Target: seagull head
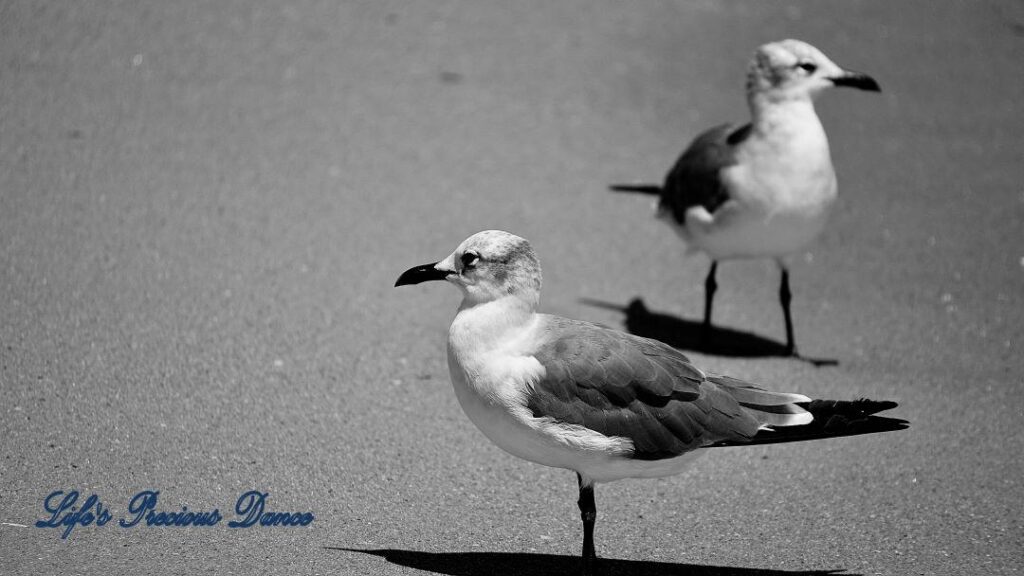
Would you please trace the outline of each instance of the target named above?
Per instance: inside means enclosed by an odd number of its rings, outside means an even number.
[[[834,86],[847,86],[869,91],[880,92],[879,84],[868,75],[841,68],[815,47],[798,40],[789,39],[762,45],[758,48],[749,66],[747,88],[750,97],[763,97],[771,101],[812,98],[824,89]]]
[[[510,297],[516,298],[534,306],[538,303],[541,286],[541,270],[538,258],[527,240],[507,232],[495,230],[487,230],[475,234],[463,241],[455,251],[441,261],[411,268],[400,275],[394,286],[410,285],[432,280],[447,280],[463,292],[465,302],[471,304],[484,303]]]

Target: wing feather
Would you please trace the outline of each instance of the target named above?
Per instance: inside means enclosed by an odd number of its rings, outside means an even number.
[[[729,389],[731,394],[739,403],[768,406],[783,406],[801,402],[811,402],[809,397],[799,394],[778,392],[765,390],[743,381],[729,376],[709,376],[710,381]]]
[[[708,130],[697,137],[682,154],[666,177],[660,201],[663,207],[669,210],[677,222],[682,224],[686,221],[685,214],[692,206],[703,206],[710,214],[729,199],[729,195],[720,178],[720,172],[723,168],[736,164],[735,148],[749,136],[751,129],[750,123],[738,128],[732,124],[724,124]]]
[[[895,403],[863,400],[853,402],[810,400],[804,395],[765,390],[735,378],[705,374],[691,364],[686,356],[666,344],[581,322],[553,316],[542,316],[544,335],[531,353],[544,368],[544,375],[527,389],[525,403],[535,417],[549,418],[559,423],[582,426],[608,436],[627,438],[633,443],[633,458],[647,460],[671,458],[697,448],[783,442],[905,429],[906,421],[872,416],[877,412],[895,407]]]
[[[634,445],[633,458],[644,459],[669,458],[700,447],[722,441],[741,442],[755,435],[763,424],[734,398],[727,387],[712,382],[680,352],[663,343],[603,328],[592,324],[547,315],[546,336],[533,354],[546,370],[545,376],[534,384],[527,397],[527,406],[535,416],[551,417],[560,422],[584,426],[608,436],[628,437]]]

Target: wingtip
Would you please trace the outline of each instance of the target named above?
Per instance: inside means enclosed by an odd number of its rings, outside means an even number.
[[[608,186],[610,191],[624,193],[634,193],[652,195],[660,195],[662,191],[662,187],[660,186],[645,184],[629,185],[631,184],[617,184]]]
[[[898,403],[894,401],[877,401],[863,398],[855,402],[857,407],[866,414],[871,415],[898,407]]]
[[[850,425],[850,435],[887,432],[905,430],[910,427],[910,422],[902,419],[876,416],[871,416],[866,419]]]
[[[825,400],[813,400],[808,403],[799,403],[806,409],[813,413],[841,414],[849,417],[868,416],[898,407],[898,402],[888,400],[880,401],[862,398],[857,400],[849,401]]]

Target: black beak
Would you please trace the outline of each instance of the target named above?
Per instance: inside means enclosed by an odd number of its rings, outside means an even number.
[[[877,92],[881,92],[879,84],[871,77],[865,74],[851,71],[846,71],[841,75],[836,77],[832,77],[831,80],[835,86],[842,86],[855,88],[867,91]]]
[[[428,281],[439,280],[444,280],[451,272],[439,270],[435,268],[437,262],[413,267],[402,273],[395,283],[395,287],[406,285],[413,285]]]

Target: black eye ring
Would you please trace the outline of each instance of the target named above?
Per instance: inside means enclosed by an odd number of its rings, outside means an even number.
[[[817,69],[817,65],[809,62],[801,62],[797,66],[805,71],[809,74],[813,74]]]
[[[479,259],[479,255],[475,253],[471,252],[467,252],[462,255],[460,259],[462,263],[464,269],[470,269],[474,268],[476,264]]]

